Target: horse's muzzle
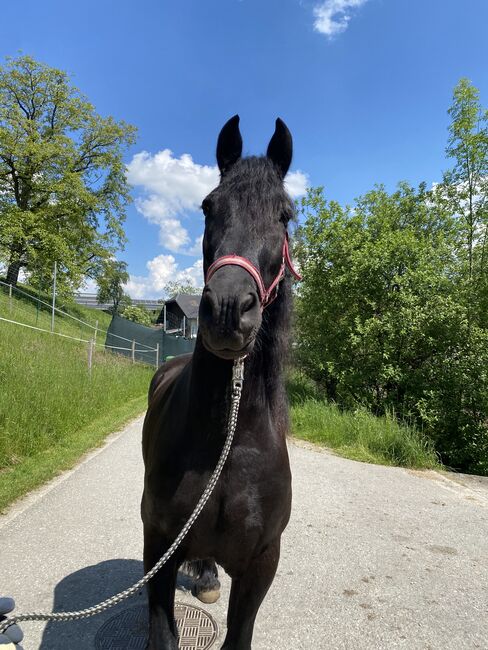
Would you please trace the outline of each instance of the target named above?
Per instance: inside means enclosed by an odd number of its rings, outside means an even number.
[[[252,350],[257,332],[261,324],[261,312],[259,299],[255,289],[246,277],[241,277],[246,274],[240,269],[232,269],[231,274],[227,268],[225,275],[233,277],[233,281],[219,272],[211,280],[204,289],[200,306],[199,321],[203,344],[207,350],[224,359],[233,359],[246,355]]]
[[[254,346],[254,339],[252,340],[242,348],[237,350],[229,348],[214,348],[206,342],[205,336],[202,336],[202,341],[205,348],[210,352],[216,356],[226,360],[234,360],[248,355],[252,350]]]

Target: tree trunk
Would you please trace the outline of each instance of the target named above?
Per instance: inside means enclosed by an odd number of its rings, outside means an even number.
[[[6,283],[15,286],[17,285],[19,274],[22,264],[19,260],[10,263],[8,267],[6,279]]]

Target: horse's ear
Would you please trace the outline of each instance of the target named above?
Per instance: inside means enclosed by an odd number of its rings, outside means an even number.
[[[291,164],[293,150],[292,137],[290,132],[285,123],[279,118],[277,117],[275,131],[268,146],[267,153],[267,157],[271,159],[278,168],[283,178],[284,178]]]
[[[219,169],[222,175],[241,157],[243,144],[239,128],[239,115],[235,115],[226,122],[221,131],[218,138],[216,157]]]

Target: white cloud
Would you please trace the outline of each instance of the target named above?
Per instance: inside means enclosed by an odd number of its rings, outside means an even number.
[[[200,165],[194,162],[190,154],[184,154],[177,159],[168,148],[153,155],[145,151],[135,154],[127,168],[127,177],[130,184],[142,188],[142,195],[135,200],[137,210],[151,223],[159,226],[159,242],[168,251],[185,253],[198,256],[201,252],[201,236],[197,238],[191,247],[187,248],[190,243],[190,237],[180,218],[191,212],[196,211],[207,194],[219,184],[219,172],[217,166]],[[286,179],[286,186],[293,198],[304,194],[308,179],[303,172],[298,171],[289,173]]]
[[[189,255],[195,255],[193,256],[201,255],[202,253],[203,239],[203,232],[202,234],[198,236],[195,240],[194,245],[187,251]]]
[[[196,208],[207,193],[218,184],[219,176],[217,168],[194,163],[191,154],[184,154],[179,158],[174,158],[172,153],[168,148],[152,156],[146,151],[136,154],[128,166],[128,181],[135,185],[141,185],[147,190],[161,197],[161,210],[168,214],[174,214],[180,210],[191,210]]]
[[[285,181],[285,185],[286,189],[292,198],[296,198],[305,194],[307,189],[309,186],[309,180],[308,176],[304,173],[300,171],[296,171],[294,172],[290,172],[286,177]]]
[[[192,266],[186,268],[180,269],[175,259],[172,255],[166,255],[162,254],[148,261],[146,265],[148,272],[148,276],[135,276],[131,275],[129,281],[125,287],[126,292],[133,298],[158,298],[163,297],[164,287],[170,282],[176,282],[182,284],[191,284],[197,288],[203,286],[203,264],[202,259],[197,260]]]
[[[136,207],[150,222],[159,226],[159,237],[161,245],[174,252],[179,251],[191,241],[186,229],[176,217],[197,210],[205,196],[219,183],[219,173],[217,168],[195,163],[188,153],[176,159],[168,148],[153,155],[145,151],[135,154],[127,168],[127,177],[130,184],[143,187],[144,196],[136,199]]]
[[[173,216],[167,216],[161,197],[154,195],[149,195],[148,197],[136,199],[136,207],[138,211],[146,217],[149,222],[159,226],[159,242],[164,248],[176,252],[189,243],[190,239],[188,232],[183,226],[179,220]]]
[[[315,17],[314,26],[315,30],[331,38],[345,31],[348,26],[352,16],[352,10],[356,9],[363,5],[368,0],[326,0],[313,8]]]

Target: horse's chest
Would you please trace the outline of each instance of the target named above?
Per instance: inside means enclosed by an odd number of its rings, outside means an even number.
[[[201,520],[206,520],[210,528],[221,535],[230,534],[234,535],[243,534],[248,534],[252,531],[262,529],[265,523],[264,510],[264,494],[266,490],[266,472],[258,451],[251,449],[237,449],[232,451],[214,491],[207,505]],[[188,478],[188,488],[192,482],[195,496],[203,491],[210,475],[206,476],[204,481],[200,480],[192,480],[191,471]]]
[[[189,534],[186,543],[189,555],[195,558],[215,557],[222,565],[229,564],[241,553],[249,554],[249,549],[260,544],[262,540],[273,536],[284,528],[289,510],[289,475],[284,467],[281,472],[272,459],[265,458],[259,450],[238,447],[233,449],[213,493]],[[172,497],[163,504],[160,513],[165,531],[170,537],[175,536],[202,494],[212,472],[198,472],[189,468]]]

